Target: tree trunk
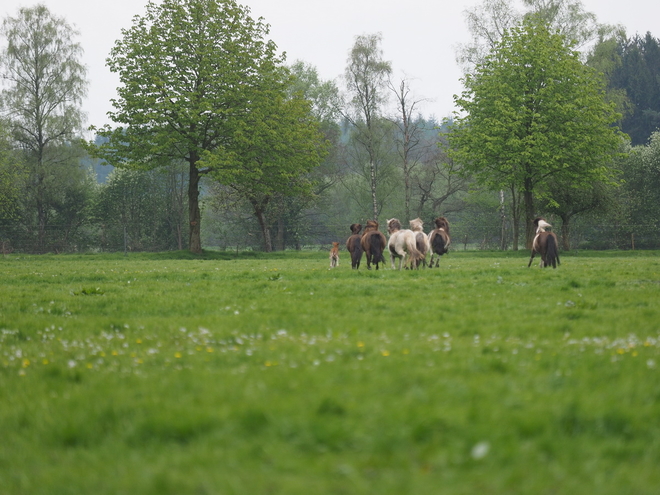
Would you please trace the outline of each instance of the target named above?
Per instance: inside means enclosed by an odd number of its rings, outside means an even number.
[[[270,231],[263,209],[259,208],[258,206],[253,204],[255,209],[255,214],[258,220],[258,222],[262,231],[265,252],[272,252],[272,243],[271,238]]]
[[[46,208],[43,201],[41,199],[41,191],[38,191],[39,197],[37,198],[36,205],[38,222],[37,229],[37,252],[43,255],[46,251],[46,226],[47,222],[46,217]]]
[[[523,195],[525,210],[525,221],[526,243],[527,249],[531,249],[535,234],[535,230],[533,222],[535,217],[535,212],[533,196],[531,185],[526,184],[525,191],[524,190]]]
[[[281,214],[278,218],[277,244],[277,249],[281,251],[285,250],[284,222],[282,217]]]
[[[504,191],[500,189],[499,195],[500,193],[500,205],[501,227],[501,237],[500,248],[502,251],[506,250],[506,220],[504,196]]]
[[[370,158],[370,166],[371,184],[371,188],[373,211],[373,220],[377,221],[378,215],[378,209],[376,193],[376,173],[374,160]]]
[[[519,230],[520,222],[520,210],[518,198],[514,186],[511,187],[512,197],[512,225],[513,233],[512,244],[513,242],[512,248],[515,252],[519,250],[520,229]]]
[[[561,232],[562,240],[562,249],[566,251],[570,251],[570,216],[561,216],[562,222]]]
[[[201,214],[199,204],[199,188],[200,174],[196,164],[197,160],[196,156],[191,156],[189,163],[189,186],[188,190],[189,206],[189,220],[190,224],[189,241],[189,251],[196,254],[202,254],[201,239]]]
[[[411,220],[410,209],[411,196],[410,173],[408,167],[407,157],[405,157],[403,166],[404,176],[405,198],[405,208],[406,220]]]

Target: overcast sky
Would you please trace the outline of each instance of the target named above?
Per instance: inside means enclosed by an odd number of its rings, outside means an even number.
[[[322,0],[238,0],[242,4],[250,7],[253,17],[263,17],[271,27],[270,37],[287,56],[288,63],[300,59],[315,66],[324,80],[336,80],[343,74],[349,52],[358,34],[382,33],[384,58],[392,63],[396,78],[405,75],[410,81],[417,100],[428,99],[422,108],[424,115],[442,119],[453,112],[453,95],[461,91],[461,73],[455,61],[455,49],[457,44],[469,41],[464,15],[465,9],[479,4],[479,0]],[[89,93],[84,103],[84,110],[88,115],[88,123],[99,126],[109,122],[105,113],[111,110],[110,99],[116,96],[115,88],[119,85],[118,78],[107,69],[105,61],[113,44],[121,36],[120,29],[131,27],[133,15],[143,15],[148,0],[114,0],[110,2],[94,0],[44,0],[40,2],[21,0],[1,0],[0,16],[16,15],[19,7],[45,4],[51,12],[66,19],[80,31],[79,41],[85,50],[83,61],[88,66]],[[650,31],[655,37],[660,37],[660,2],[647,0],[582,0],[585,9],[596,14],[599,22],[623,25],[629,35]]]

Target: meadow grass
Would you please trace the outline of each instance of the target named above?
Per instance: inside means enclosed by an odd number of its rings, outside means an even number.
[[[77,494],[472,494],[476,493],[541,494],[656,494],[660,487],[660,252],[582,252],[565,255],[558,270],[527,268],[528,253],[453,252],[442,258],[439,269],[414,271],[352,269],[345,251],[338,269],[329,270],[326,252],[269,254],[206,253],[200,257],[180,253],[68,256],[6,256],[0,260],[0,494]]]

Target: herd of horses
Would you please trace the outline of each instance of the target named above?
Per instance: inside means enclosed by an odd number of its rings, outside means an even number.
[[[394,260],[399,259],[399,267],[418,268],[422,265],[427,266],[426,256],[431,252],[431,258],[428,266],[433,267],[434,257],[438,257],[435,261],[435,267],[439,266],[439,257],[447,252],[450,244],[449,223],[445,217],[438,217],[435,221],[436,228],[427,235],[423,231],[423,222],[419,218],[410,221],[410,229],[403,229],[399,220],[394,218],[387,221],[388,240],[379,229],[379,223],[374,220],[368,220],[362,233],[362,225],[358,223],[352,224],[350,228],[352,235],[346,240],[346,247],[351,256],[351,267],[358,270],[364,253],[368,270],[374,264],[377,271],[381,263],[385,264],[385,251],[389,251],[392,270],[396,268]]]
[[[442,216],[434,220],[435,228],[428,234],[424,233],[422,220],[418,218],[409,221],[410,229],[403,229],[399,220],[394,218],[387,221],[388,240],[379,229],[379,223],[374,220],[368,220],[362,232],[362,224],[355,223],[350,226],[351,234],[346,243],[347,250],[350,254],[352,269],[359,269],[363,253],[369,270],[373,264],[378,271],[380,263],[385,264],[385,251],[389,252],[391,268],[396,269],[395,261],[398,260],[398,268],[417,269],[421,266],[438,267],[441,256],[447,253],[451,243],[448,220]],[[539,254],[541,258],[540,267],[552,266],[554,269],[560,263],[558,253],[558,243],[556,235],[548,230],[551,226],[545,219],[539,217],[534,220],[536,235],[533,241],[531,256],[528,267],[532,264],[535,255]],[[337,243],[333,243],[331,254],[331,268],[338,265]],[[426,262],[430,252],[430,261]]]

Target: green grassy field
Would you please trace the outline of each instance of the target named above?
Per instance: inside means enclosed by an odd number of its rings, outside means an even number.
[[[0,259],[0,494],[80,494],[301,494],[660,494],[660,252],[583,252],[564,256],[558,270],[527,268],[528,253],[453,252],[442,258],[440,269],[413,271],[352,271],[345,251],[339,268],[329,271],[327,253],[284,253],[251,256],[209,253],[199,259],[186,254],[55,256],[8,256]]]

